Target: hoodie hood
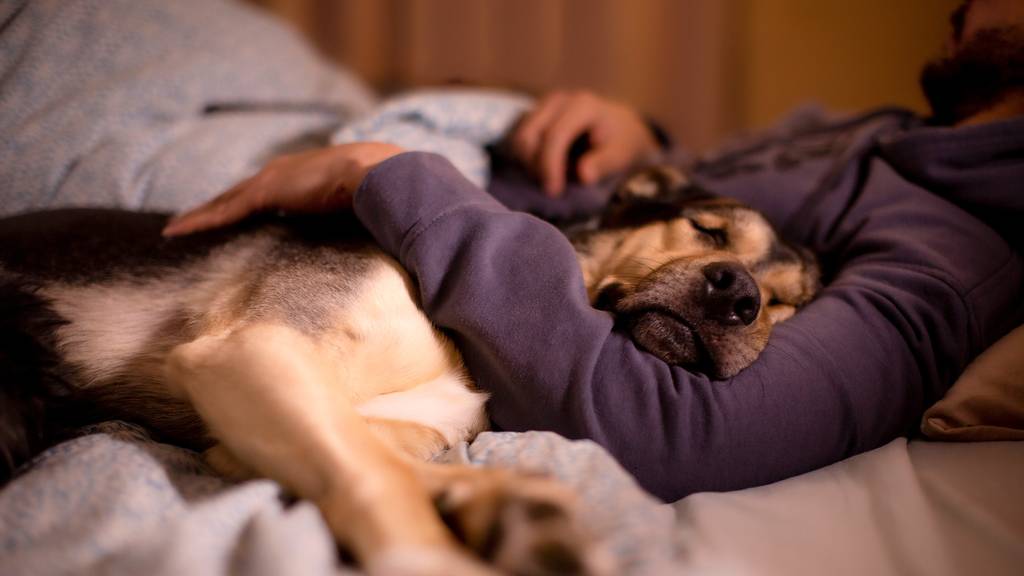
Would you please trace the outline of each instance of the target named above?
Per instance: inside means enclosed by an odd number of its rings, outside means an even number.
[[[948,199],[993,227],[1020,253],[1024,253],[1024,116],[1009,120],[959,128],[922,126],[882,137],[879,142],[880,154],[906,179]]]

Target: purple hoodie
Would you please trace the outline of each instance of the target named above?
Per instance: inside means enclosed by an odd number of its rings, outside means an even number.
[[[440,156],[410,152],[388,159],[369,174],[355,197],[355,212],[387,252],[397,257],[415,279],[425,313],[456,340],[477,383],[492,394],[490,413],[495,426],[506,430],[549,429],[571,438],[591,438],[606,448],[653,493],[670,501],[696,491],[737,489],[772,482],[823,466],[916,431],[923,409],[941,397],[972,358],[1024,319],[1021,295],[1024,278],[1019,231],[1024,211],[1024,119],[960,129],[923,127],[906,112],[881,111],[854,119],[765,140],[739,151],[697,163],[692,178],[709,190],[735,197],[764,212],[787,237],[815,249],[824,263],[827,285],[814,302],[775,329],[760,359],[728,381],[716,381],[665,363],[636,347],[627,335],[614,330],[611,315],[590,307],[574,252],[559,230],[531,214],[510,210],[485,191],[471,185]],[[492,187],[494,195],[542,212],[558,208],[521,183],[498,179]],[[575,190],[573,195],[592,206],[594,191]]]

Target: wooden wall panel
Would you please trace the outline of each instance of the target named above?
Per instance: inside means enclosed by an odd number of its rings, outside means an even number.
[[[924,109],[916,84],[917,69],[929,55],[936,52],[947,29],[947,15],[958,0],[859,0],[851,3],[814,0],[251,0],[277,12],[306,30],[324,52],[351,67],[385,91],[457,80],[541,92],[557,87],[587,87],[632,103],[666,125],[685,144],[694,150],[709,147],[734,131],[766,125],[796,105],[812,100],[842,111],[892,103]]]
[[[949,31],[948,16],[960,0],[858,0],[854,2],[835,2],[816,0],[746,0],[747,7],[741,12],[744,68],[742,83],[746,96],[740,109],[741,123],[750,126],[764,126],[799,103],[815,100],[837,110],[853,110],[889,103],[925,110],[925,102],[919,90],[917,79],[922,64],[938,52]]]
[[[592,89],[632,103],[667,126],[681,140],[696,148],[708,145],[734,126],[736,103],[725,95],[727,41],[732,20],[725,17],[738,0],[401,0],[251,0],[285,16],[310,36],[325,53],[353,68],[378,87],[389,90],[454,81],[519,88],[538,93],[560,87]]]

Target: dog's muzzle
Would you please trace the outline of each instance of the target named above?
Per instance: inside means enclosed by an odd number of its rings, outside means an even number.
[[[715,376],[727,376],[732,370],[724,367],[734,365],[734,351],[749,351],[750,345],[744,341],[761,311],[761,297],[758,285],[746,268],[737,262],[719,261],[704,263],[682,260],[663,266],[645,278],[630,292],[619,284],[610,284],[600,292],[594,305],[614,313],[618,324],[629,333],[638,346],[671,364],[689,366]]]

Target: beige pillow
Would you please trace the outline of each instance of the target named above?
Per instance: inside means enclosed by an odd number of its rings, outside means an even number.
[[[931,439],[957,441],[1024,440],[1024,326],[1020,326],[997,342],[971,363],[943,398],[925,412],[921,426],[922,432]]]

